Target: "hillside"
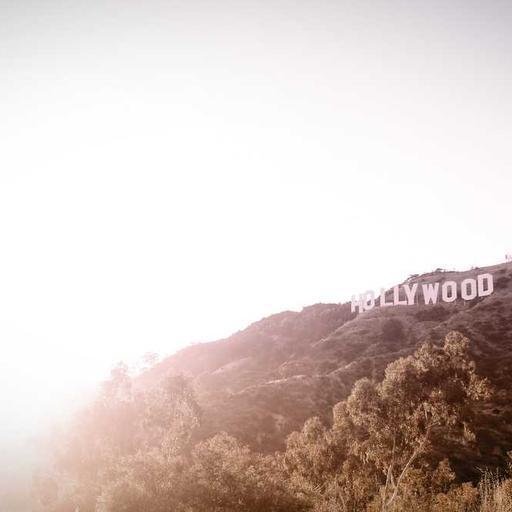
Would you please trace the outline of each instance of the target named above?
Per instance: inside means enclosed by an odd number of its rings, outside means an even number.
[[[304,308],[301,312],[283,312],[261,320],[225,339],[189,347],[166,359],[139,377],[139,386],[153,386],[167,373],[184,374],[192,380],[203,412],[202,437],[224,430],[259,450],[267,452],[282,448],[287,434],[300,428],[307,418],[318,415],[328,423],[333,405],[347,396],[356,380],[363,377],[381,379],[387,363],[411,353],[424,341],[439,343],[450,330],[458,330],[470,338],[472,355],[477,363],[477,371],[488,378],[498,390],[491,405],[480,413],[481,427],[477,434],[479,450],[466,453],[460,451],[451,454],[454,466],[466,473],[481,464],[498,464],[512,446],[512,410],[510,406],[512,394],[512,264],[503,264],[461,273],[438,271],[409,278],[406,282],[422,284],[452,280],[457,282],[484,272],[494,275],[495,292],[490,296],[469,301],[458,300],[449,304],[402,306],[379,308],[360,314],[351,313],[351,304],[318,304]],[[452,450],[447,439],[440,443],[446,451]]]

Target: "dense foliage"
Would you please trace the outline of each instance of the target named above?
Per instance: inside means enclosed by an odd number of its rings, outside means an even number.
[[[124,367],[116,369],[95,402],[78,416],[56,459],[55,470],[35,480],[34,497],[37,509],[46,512],[260,512],[416,511],[421,512],[512,511],[512,479],[508,480],[506,472],[484,472],[480,482],[460,482],[440,446],[447,440],[470,448],[474,444],[478,404],[485,404],[493,392],[487,380],[478,376],[468,353],[469,342],[461,333],[452,332],[446,338],[443,345],[425,344],[411,356],[400,358],[388,366],[383,381],[358,380],[347,399],[334,406],[331,424],[325,425],[317,416],[308,420],[300,432],[295,432],[288,437],[285,451],[267,455],[254,452],[233,437],[222,432],[208,439],[200,439],[201,412],[188,381],[181,377],[167,377],[157,389],[139,389]]]

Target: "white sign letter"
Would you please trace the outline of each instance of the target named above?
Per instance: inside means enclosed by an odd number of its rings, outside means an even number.
[[[413,283],[412,288],[407,284],[404,285],[404,288],[408,303],[408,305],[414,305],[416,293],[417,293],[418,283]]]
[[[364,307],[363,296],[361,295],[360,294],[358,299],[356,295],[352,295],[351,310],[352,313],[356,312],[359,307],[359,312],[364,311]]]
[[[395,286],[394,289],[394,305],[407,305],[407,301],[400,301],[399,296],[399,286]]]
[[[474,300],[477,296],[477,283],[475,279],[468,278],[464,280],[461,284],[461,295],[464,300]],[[469,284],[469,289],[467,288]]]
[[[493,274],[482,274],[477,277],[478,283],[478,294],[481,298],[492,294],[494,290]],[[488,285],[485,287],[485,283]]]
[[[453,281],[448,281],[443,284],[442,289],[442,300],[445,302],[449,303],[454,302],[457,298],[457,283]]]
[[[373,309],[375,306],[375,293],[372,291],[368,291],[365,293],[364,304],[364,310],[367,311]]]
[[[434,304],[436,304],[438,299],[439,285],[439,283],[435,283],[434,285],[430,284],[424,284],[422,285],[424,300],[425,304],[430,304],[431,301]]]
[[[382,307],[386,307],[391,306],[394,304],[391,302],[386,302],[386,292],[385,288],[381,288],[380,301],[381,308]]]

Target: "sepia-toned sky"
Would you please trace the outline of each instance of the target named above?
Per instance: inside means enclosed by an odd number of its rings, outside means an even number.
[[[120,359],[132,363],[149,350],[167,355],[190,343],[223,337],[268,314],[320,302],[345,302],[353,293],[394,284],[411,274],[440,267],[461,269],[500,262],[511,248],[512,4],[507,1],[261,1],[0,0],[0,378],[0,445],[32,436],[61,416],[82,390],[88,390]]]

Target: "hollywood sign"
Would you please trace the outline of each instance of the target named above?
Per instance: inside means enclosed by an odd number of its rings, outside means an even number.
[[[491,295],[494,291],[494,283],[492,274],[487,273],[478,275],[476,279],[470,278],[464,279],[459,285],[454,281],[450,281],[421,284],[417,283],[400,285],[393,288],[393,296],[392,300],[387,300],[385,288],[381,288],[380,293],[380,307],[399,306],[411,306],[416,304],[420,304],[421,294],[425,305],[436,304],[440,301],[447,303],[451,303],[457,300],[459,297],[466,301],[472,300],[478,297],[485,297]],[[371,290],[361,294],[352,296],[351,312],[362,312],[370,310],[376,307],[377,294]],[[400,299],[401,295],[405,300]]]

